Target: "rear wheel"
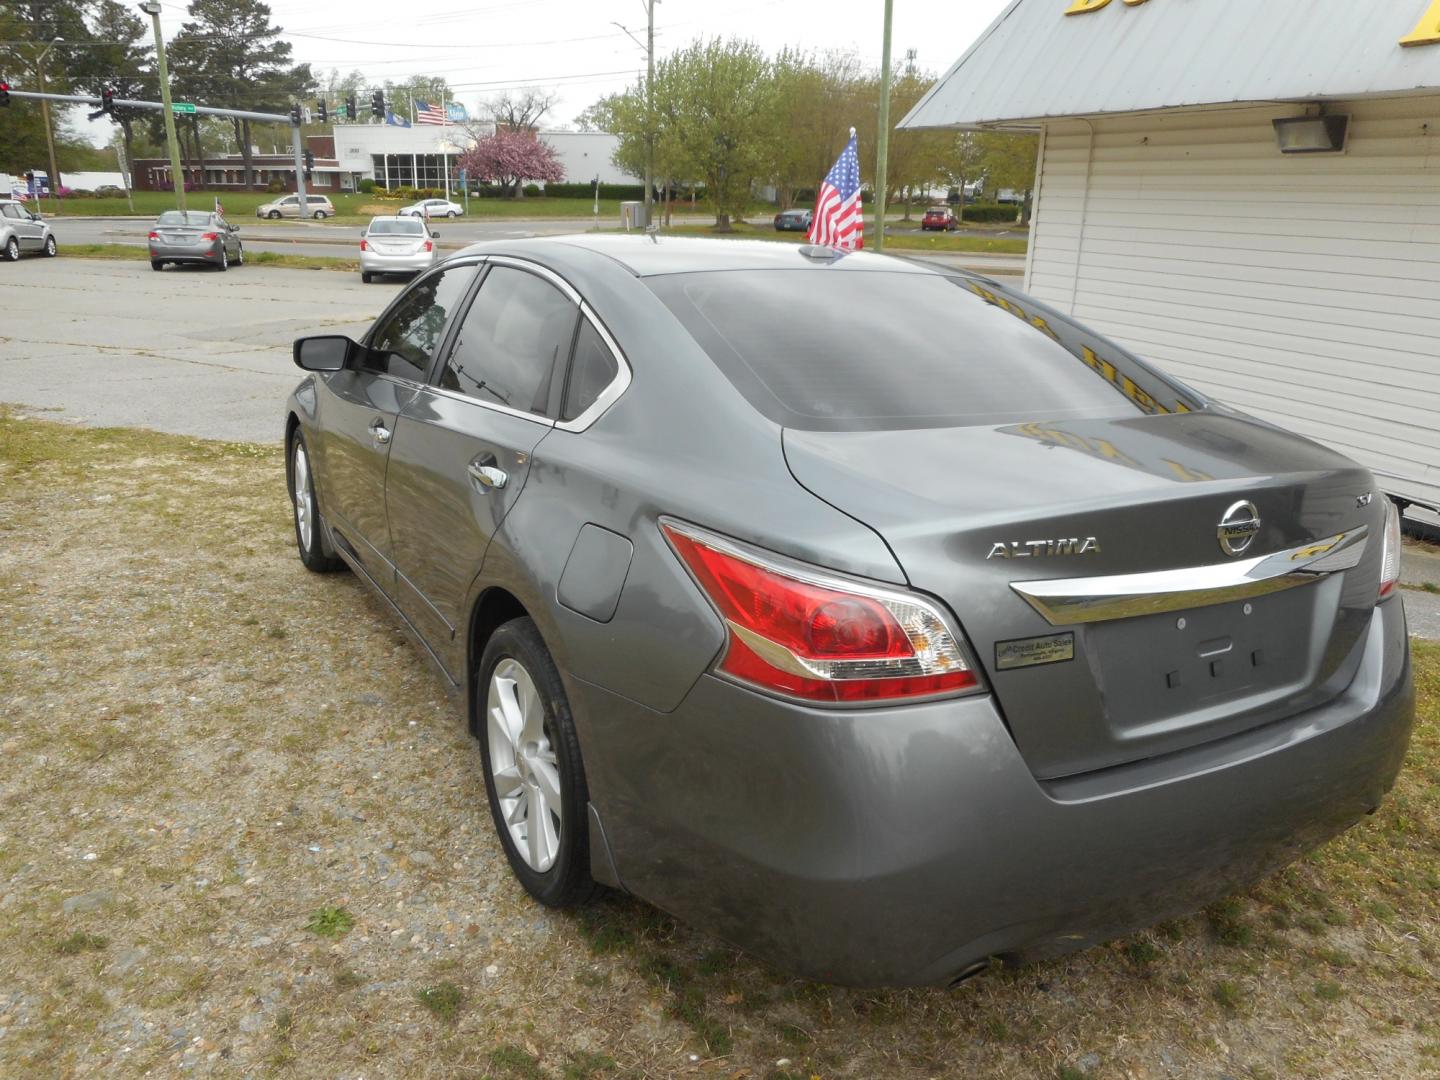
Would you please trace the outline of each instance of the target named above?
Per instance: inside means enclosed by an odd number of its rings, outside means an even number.
[[[488,799],[494,822],[513,872],[532,897],[549,907],[569,907],[586,902],[596,889],[589,867],[587,806],[588,794],[578,740],[559,674],[531,618],[519,618],[500,627],[488,641],[480,666],[475,701],[485,712],[479,732]]]
[[[363,270],[361,274],[362,279],[362,283],[367,284],[371,283],[373,277],[372,273]]]
[[[151,260],[152,270],[157,271],[157,272],[163,270],[165,263],[160,260]]]
[[[57,253],[57,245],[55,239],[53,236],[47,236],[44,247],[44,255],[48,257],[54,257]]]
[[[319,511],[306,443],[302,434],[297,429],[291,442],[289,477],[298,552],[302,563],[312,572],[330,572],[341,568],[344,564],[340,559],[326,553],[322,538],[323,525]]]
[[[20,256],[20,249],[18,239],[12,236],[7,242],[4,248],[4,258],[8,261],[14,262],[19,260]]]
[[[452,210],[446,213],[447,218],[453,219],[457,216],[457,212]]]
[[[327,213],[322,210],[318,210],[314,212],[313,218],[317,220],[322,220],[327,217]]]

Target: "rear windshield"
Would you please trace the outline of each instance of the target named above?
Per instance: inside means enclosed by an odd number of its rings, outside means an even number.
[[[877,430],[978,425],[1187,411],[1200,405],[1177,400],[1177,389],[1104,341],[1017,296],[970,279],[933,274],[804,270],[755,270],[668,275],[645,280],[743,395],[763,414],[786,427],[814,430]]]
[[[157,223],[161,225],[187,225],[199,226],[208,225],[210,221],[210,215],[206,212],[182,212],[177,210],[161,212]]]
[[[372,220],[367,231],[372,235],[420,235],[425,231],[423,223],[409,218],[395,219]]]

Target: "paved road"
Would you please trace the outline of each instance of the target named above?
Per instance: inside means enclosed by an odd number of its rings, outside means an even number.
[[[268,251],[311,256],[355,256],[363,226],[312,222],[274,222],[240,219],[241,238],[248,252]],[[589,219],[488,219],[448,220],[432,221],[432,229],[440,236],[436,246],[446,254],[480,241],[566,234],[585,231],[593,227]],[[61,248],[67,244],[102,243],[144,246],[151,222],[147,219],[85,218],[60,218],[51,222]],[[895,254],[912,256],[978,272],[1013,276],[1023,274],[1024,256],[974,254],[934,255],[902,251]],[[711,218],[676,218],[677,224],[712,222]],[[1003,234],[989,232],[975,234],[990,237]],[[607,229],[614,223],[602,220]]]
[[[1410,633],[1414,636],[1440,641],[1440,595],[1405,588],[1402,592]]]

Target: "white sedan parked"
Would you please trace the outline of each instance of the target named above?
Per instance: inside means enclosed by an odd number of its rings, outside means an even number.
[[[400,216],[409,216],[425,218],[433,218],[443,216],[449,218],[454,218],[464,214],[464,210],[461,205],[442,199],[426,199],[402,208],[396,213]]]

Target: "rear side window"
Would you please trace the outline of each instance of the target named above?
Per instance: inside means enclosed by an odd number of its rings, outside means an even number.
[[[598,332],[588,319],[582,319],[576,339],[572,363],[561,416],[561,420],[572,420],[579,416],[595,402],[618,374],[618,362]]]
[[[491,268],[463,321],[440,378],[440,386],[480,400],[525,412],[545,414],[549,401],[552,377],[558,361],[569,355],[579,306],[548,282],[535,275],[504,265]]]
[[[1103,340],[968,279],[932,274],[809,269],[740,271],[660,276],[645,280],[735,386],[762,414],[787,427],[815,430],[870,430],[979,425],[1176,411],[1175,388],[1125,356],[1098,355]]]

